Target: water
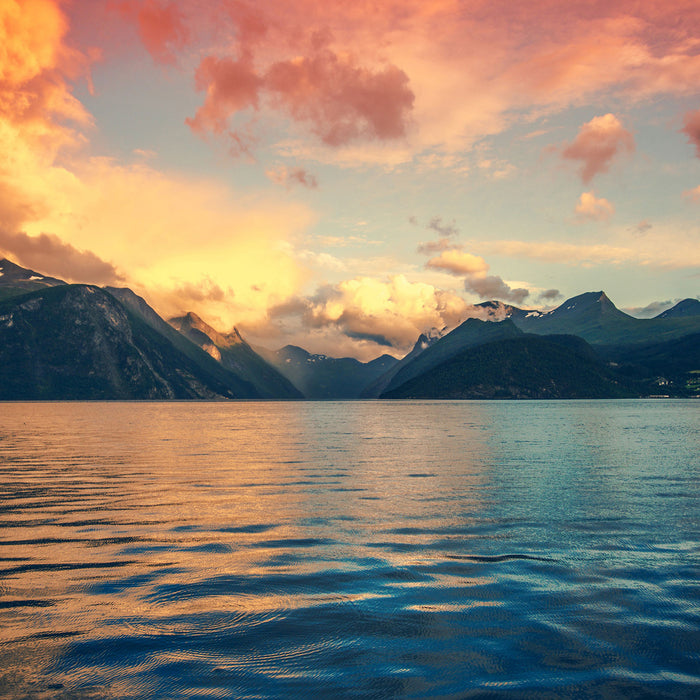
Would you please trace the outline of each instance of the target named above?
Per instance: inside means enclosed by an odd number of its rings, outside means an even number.
[[[700,697],[700,512],[699,401],[579,401],[575,402],[36,403],[0,405],[0,696],[10,698],[471,698],[623,698]]]

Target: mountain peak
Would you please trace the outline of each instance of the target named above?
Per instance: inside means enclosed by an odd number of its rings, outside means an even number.
[[[700,300],[693,298],[687,298],[680,301],[672,307],[663,312],[654,318],[674,318],[694,316],[700,315]]]
[[[583,314],[613,312],[625,315],[623,312],[619,311],[603,290],[602,291],[587,292],[568,299],[555,309],[547,314],[554,317],[577,315]]]
[[[47,276],[30,269],[23,267],[3,257],[0,261],[0,285],[4,287],[15,287],[22,292],[28,292],[41,288],[67,284],[62,280]]]

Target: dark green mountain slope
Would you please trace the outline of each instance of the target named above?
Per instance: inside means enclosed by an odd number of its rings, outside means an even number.
[[[182,399],[205,398],[257,398],[255,389],[225,369],[194,345],[189,357],[166,338],[101,288],[85,285],[58,285],[0,302],[0,399]]]
[[[334,358],[317,354],[312,354],[299,347],[289,345],[277,351],[260,350],[261,354],[301,391],[306,398],[315,399],[352,399],[360,397],[364,388],[398,362],[394,357],[383,355],[368,363],[363,363],[353,358]]]
[[[429,347],[439,340],[442,336],[436,333],[422,333],[417,340],[410,352],[399,361],[392,363],[384,373],[366,386],[360,394],[361,398],[376,398],[382,394],[387,388],[397,372],[412,361]]]
[[[383,394],[381,398],[450,399],[553,399],[576,398],[616,398],[637,396],[631,382],[615,378],[583,340],[572,336],[559,336],[541,337],[525,335],[487,343],[462,351],[445,362]]]
[[[435,342],[414,358],[406,362],[402,361],[399,369],[394,375],[386,387],[385,391],[390,392],[413,378],[423,374],[446,361],[467,348],[473,347],[496,340],[520,336],[522,333],[509,318],[500,322],[491,322],[470,318],[452,331]]]
[[[64,281],[54,278],[42,275],[32,270],[24,268],[6,259],[0,259],[0,300],[21,295],[48,287],[67,284]]]
[[[539,335],[562,334],[578,335],[593,345],[631,345],[669,340],[700,331],[700,316],[672,316],[650,319],[637,319],[617,309],[604,292],[589,292],[569,299],[556,309],[546,314],[529,316],[513,315],[512,320],[522,331]]]
[[[631,346],[608,346],[596,348],[600,355],[606,360],[615,364],[615,369],[617,373],[640,382],[647,394],[668,394],[674,396],[700,396],[700,333],[695,333],[677,339],[649,344]]]
[[[166,338],[171,344],[196,364],[210,372],[214,370],[228,377],[232,374],[236,377],[241,386],[246,386],[252,397],[259,398],[265,398],[269,397],[267,392],[261,392],[255,388],[248,375],[230,367],[225,367],[217,360],[221,359],[212,355],[208,348],[203,348],[202,343],[194,341],[179,331],[159,316],[147,303],[144,299],[128,288],[105,287],[107,291],[114,296],[126,307],[159,334]]]
[[[673,318],[679,318],[693,316],[700,316],[700,302],[698,299],[690,298],[686,298],[667,310],[655,317],[656,319]]]
[[[218,361],[225,367],[252,384],[263,398],[294,399],[303,398],[302,394],[291,382],[253,350],[235,328],[232,334],[224,335],[219,333],[191,311],[187,315],[169,320],[170,325]]]

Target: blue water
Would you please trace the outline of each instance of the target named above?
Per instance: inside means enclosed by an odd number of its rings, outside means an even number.
[[[683,698],[700,697],[700,401],[542,402],[46,403],[0,405],[0,698]]]

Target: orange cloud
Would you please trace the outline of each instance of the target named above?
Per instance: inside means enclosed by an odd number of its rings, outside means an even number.
[[[590,191],[582,193],[575,209],[576,218],[580,221],[592,220],[595,221],[607,221],[614,213],[614,205],[604,198],[596,198],[594,192]]]
[[[619,120],[613,114],[609,113],[603,116],[596,117],[582,126],[575,140],[566,146],[562,151],[562,157],[581,162],[581,177],[584,183],[588,183],[595,175],[608,171],[613,159],[625,152],[632,153],[635,147],[633,135],[624,128]]]
[[[700,202],[700,185],[690,190],[688,190],[683,193],[684,197],[688,199],[693,202]]]
[[[450,274],[461,276],[467,274],[484,274],[488,271],[489,266],[483,258],[459,250],[449,249],[442,252],[436,257],[429,260],[426,264],[427,268],[446,271]]]
[[[34,268],[74,280],[103,283],[120,283],[122,270],[128,273],[127,283],[142,292],[165,314],[193,310],[217,319],[227,328],[240,320],[264,319],[268,308],[297,293],[306,280],[306,272],[291,250],[292,240],[314,220],[308,208],[269,196],[241,195],[214,181],[158,171],[142,162],[124,165],[107,158],[90,158],[74,146],[85,140],[77,128],[89,124],[90,117],[71,95],[67,80],[85,67],[88,61],[65,46],[67,22],[57,3],[46,0],[26,0],[20,3],[0,1],[0,154],[0,246],[3,252]],[[67,118],[74,119],[74,129],[64,125]]]
[[[20,264],[61,278],[70,282],[83,282],[115,285],[125,279],[111,263],[106,262],[90,251],[81,251],[62,241],[55,235],[41,234],[37,236],[29,236],[23,232],[13,233],[0,229],[0,249],[3,255],[15,258]]]
[[[63,41],[69,26],[57,2],[50,0],[4,0],[0,5],[0,115],[6,130],[17,129],[13,138],[23,138],[37,147],[51,150],[75,141],[76,135],[61,122],[68,119],[83,125],[89,123],[90,117],[79,102],[70,93],[65,80],[74,78],[87,70],[88,58],[66,46]]]

